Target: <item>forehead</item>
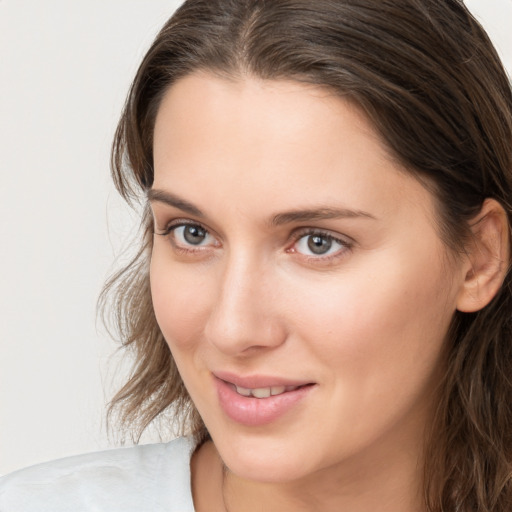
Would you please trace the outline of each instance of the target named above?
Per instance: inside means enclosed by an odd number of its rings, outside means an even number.
[[[315,132],[323,136],[340,129],[343,120],[349,116],[352,132],[359,131],[372,138],[382,156],[387,155],[387,149],[367,119],[356,105],[347,100],[341,98],[328,88],[290,80],[265,80],[250,76],[239,79],[228,79],[204,72],[196,72],[177,81],[164,96],[157,114],[155,130],[158,134],[164,130],[175,137],[177,131],[194,130],[196,134],[207,133],[210,140],[222,138],[226,135],[233,136],[233,127],[240,137],[250,131],[254,148],[258,143],[271,144],[272,138],[279,135],[281,145],[287,137],[292,143],[302,136],[308,138]],[[209,130],[214,123],[216,130],[215,138]],[[344,131],[344,137],[352,135],[348,131]]]
[[[198,72],[180,79],[165,94],[157,114],[155,129],[155,138],[162,134],[183,143],[192,130],[196,135],[198,142],[204,145],[211,141],[212,145],[221,140],[226,144],[230,141],[241,142],[244,136],[250,136],[254,152],[262,150],[261,145],[274,151],[285,144],[285,149],[302,139],[307,140],[321,137],[334,139],[346,120],[350,125],[349,130],[343,129],[342,137],[355,139],[356,132],[363,133],[372,140],[381,157],[389,157],[386,147],[359,108],[347,100],[342,99],[327,88],[288,80],[264,80],[252,77],[240,79],[227,79],[203,72]],[[199,138],[202,134],[208,137]]]
[[[181,79],[166,92],[157,115],[154,138],[155,187],[171,190],[199,202],[224,208],[228,196],[231,204],[243,203],[248,212],[253,205],[255,213],[261,210],[261,197],[272,207],[293,208],[297,202],[314,204],[332,201],[347,207],[370,211],[378,216],[410,203],[422,206],[430,214],[433,206],[431,194],[396,163],[369,121],[357,107],[323,88],[291,81],[268,81],[252,78],[229,80],[198,72]]]

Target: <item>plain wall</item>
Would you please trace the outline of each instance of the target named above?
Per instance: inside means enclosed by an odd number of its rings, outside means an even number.
[[[162,24],[180,2],[167,0],[45,0],[0,0],[0,413],[0,474],[52,458],[109,447],[104,420],[105,405],[116,384],[111,382],[119,359],[112,356],[116,349],[95,317],[96,298],[106,277],[113,268],[114,258],[137,224],[134,216],[120,201],[109,180],[109,145],[130,82],[143,53]],[[512,68],[512,0],[473,0],[466,2],[484,24],[497,45],[510,72]]]

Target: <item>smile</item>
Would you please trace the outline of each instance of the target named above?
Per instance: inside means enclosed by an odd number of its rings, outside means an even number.
[[[218,402],[223,413],[231,420],[243,425],[251,427],[262,426],[276,421],[298,407],[309,396],[313,389],[317,387],[314,383],[308,382],[291,381],[274,377],[250,377],[244,378],[226,374],[216,374],[214,380],[217,391]]]
[[[286,392],[293,391],[301,386],[276,386],[256,388],[246,388],[234,385],[237,394],[247,397],[253,397],[261,399],[282,394]]]

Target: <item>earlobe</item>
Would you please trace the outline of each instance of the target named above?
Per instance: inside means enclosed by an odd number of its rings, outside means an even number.
[[[457,309],[462,312],[475,312],[485,307],[498,292],[504,280],[509,267],[510,253],[509,225],[506,213],[500,203],[493,199],[486,199],[480,212],[471,223],[472,239],[466,250],[466,261],[465,278],[460,291],[457,303]]]

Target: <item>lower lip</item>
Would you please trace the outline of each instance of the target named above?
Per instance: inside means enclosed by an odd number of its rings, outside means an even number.
[[[226,415],[235,422],[248,426],[260,426],[268,424],[278,419],[286,413],[306,397],[314,386],[308,385],[281,394],[263,398],[248,397],[238,394],[233,385],[215,377],[215,379],[220,405]]]

